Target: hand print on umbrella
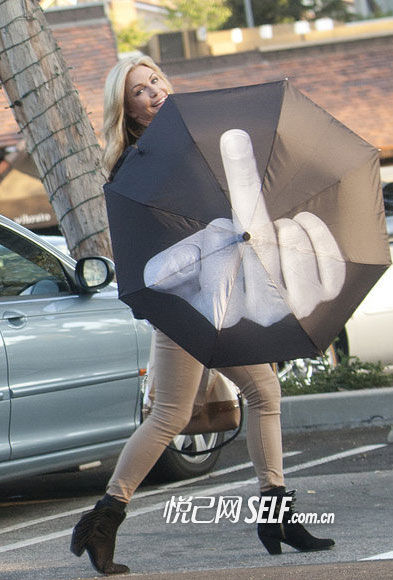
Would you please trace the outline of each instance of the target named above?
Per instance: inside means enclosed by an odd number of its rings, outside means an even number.
[[[291,219],[283,218],[272,222],[267,211],[250,136],[243,130],[231,129],[221,135],[220,148],[232,206],[232,220],[224,218],[213,219],[205,228],[173,245],[150,259],[144,268],[144,282],[150,289],[175,295],[185,300],[218,329],[233,327],[244,317],[266,327],[281,320],[292,312],[298,319],[308,317],[321,302],[331,301],[338,296],[344,285],[346,272],[346,264],[334,237],[327,226],[320,218],[309,212],[300,212]]]

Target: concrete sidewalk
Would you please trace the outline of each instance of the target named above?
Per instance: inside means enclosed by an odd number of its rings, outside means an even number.
[[[380,560],[369,562],[355,562],[315,565],[279,566],[272,566],[256,568],[240,568],[213,570],[163,573],[122,575],[117,577],[126,580],[136,580],[140,578],[144,580],[212,580],[236,580],[240,579],[249,580],[329,580],[333,579],[360,580],[367,580],[374,578],[381,580],[391,580],[393,576],[393,560]]]
[[[283,397],[281,404],[281,420],[283,432],[295,432],[319,430],[332,430],[355,427],[380,426],[392,426],[391,432],[388,437],[388,442],[393,442],[393,387],[389,387],[318,394],[291,396]],[[247,413],[247,405],[244,406],[245,412],[243,427],[239,437],[246,438]]]
[[[286,431],[325,429],[334,429],[378,425],[393,425],[393,387],[380,388],[307,395],[302,395],[287,397],[283,397],[281,409],[282,429]]]

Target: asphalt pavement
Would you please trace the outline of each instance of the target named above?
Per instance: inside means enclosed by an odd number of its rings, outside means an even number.
[[[324,430],[377,425],[392,425],[392,429],[388,436],[388,442],[393,443],[393,388],[369,389],[312,395],[304,395],[293,397],[282,397],[282,427],[284,432]],[[251,567],[185,571],[181,572],[123,575],[124,579],[165,580],[217,580],[223,579],[228,580],[246,579],[251,580],[329,580],[336,579],[359,580],[373,578],[380,580],[391,580],[393,576],[393,559],[369,562],[346,562],[331,564]]]
[[[331,529],[318,525],[315,535],[334,537],[336,547],[324,552],[300,553],[285,545],[281,557],[270,556],[262,549],[254,531],[243,521],[235,525],[223,520],[218,526],[167,524],[163,517],[164,505],[173,494],[197,496],[227,494],[241,495],[244,500],[255,493],[255,476],[247,456],[244,435],[224,450],[214,474],[170,485],[142,487],[122,527],[116,551],[115,561],[127,563],[134,572],[112,578],[156,580],[259,579],[284,580],[389,579],[393,578],[393,553],[392,534],[393,445],[389,444],[389,433],[393,420],[393,387],[322,395],[283,397],[282,414],[286,480],[289,487],[299,489],[297,510],[307,512],[335,511],[336,519]],[[2,494],[10,499],[2,508],[4,534],[0,543],[1,560],[0,575],[1,580],[69,580],[97,578],[89,564],[87,556],[77,559],[69,553],[69,535],[81,512],[99,498],[108,474],[93,471],[89,473],[52,474],[2,486]]]
[[[197,571],[176,573],[138,574],[122,575],[118,578],[133,580],[140,578],[144,580],[213,580],[236,580],[240,579],[255,580],[335,580],[339,579],[352,580],[370,580],[370,578],[378,580],[391,580],[393,576],[393,560],[378,562],[363,562],[297,566],[269,566],[261,568],[237,568],[218,570]]]

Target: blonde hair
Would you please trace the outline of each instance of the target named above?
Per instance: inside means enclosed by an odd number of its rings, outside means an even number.
[[[105,142],[103,157],[103,164],[104,170],[109,174],[127,146],[134,144],[142,134],[145,127],[141,126],[126,113],[125,108],[125,88],[126,78],[129,72],[139,65],[144,65],[152,69],[167,85],[169,94],[174,92],[170,82],[164,73],[154,62],[151,58],[145,55],[139,53],[122,59],[112,68],[107,77],[104,89],[104,116],[103,131]]]

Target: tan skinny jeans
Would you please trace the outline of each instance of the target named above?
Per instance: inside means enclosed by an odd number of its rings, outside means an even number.
[[[152,413],[132,435],[121,452],[116,467],[107,487],[107,493],[124,502],[129,502],[133,493],[154,465],[174,436],[180,433],[189,421],[203,370],[203,365],[161,332],[156,330],[156,337],[154,359],[156,386],[155,400]],[[266,364],[219,368],[220,372],[234,382],[245,396],[248,402],[247,445],[262,491],[274,486],[284,485],[283,479],[280,411],[280,385],[270,366]]]

